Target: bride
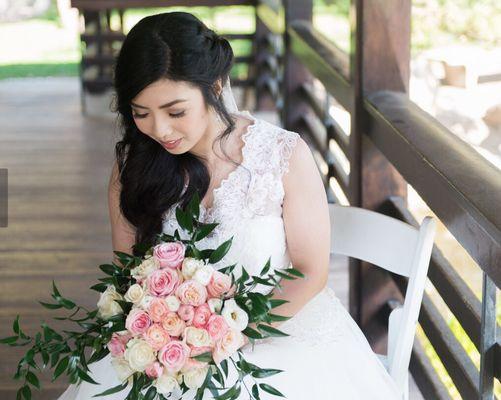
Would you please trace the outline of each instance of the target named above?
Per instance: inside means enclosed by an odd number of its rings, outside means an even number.
[[[242,347],[246,360],[263,368],[277,368],[284,371],[263,381],[275,387],[289,400],[368,399],[387,400],[401,398],[387,372],[372,351],[364,336],[331,289],[326,286],[329,262],[330,230],[327,199],[322,182],[309,147],[299,135],[255,117],[250,112],[237,110],[228,79],[233,60],[231,45],[190,13],[170,12],[146,17],[133,27],[123,43],[115,68],[116,110],[120,117],[123,136],[116,146],[116,162],[112,170],[109,189],[109,208],[114,250],[132,253],[132,245],[137,242],[151,242],[157,233],[172,233],[178,228],[174,212],[177,205],[184,205],[196,190],[202,199],[200,219],[204,222],[218,222],[216,229],[199,243],[199,248],[214,248],[233,236],[232,248],[215,267],[237,263],[257,275],[271,255],[271,266],[282,268],[291,264],[305,275],[304,279],[282,281],[283,290],[275,296],[290,301],[276,309],[276,314],[293,316],[290,320],[273,325],[291,336],[265,339]],[[69,386],[58,400],[89,400],[94,395],[121,383],[108,356],[89,366],[91,375],[99,384],[82,383]],[[122,400],[127,396],[128,389],[104,398]],[[243,388],[239,399],[254,398]],[[261,399],[278,398],[261,390]],[[188,392],[183,398],[192,399],[194,393]],[[213,398],[207,390],[204,399]],[[237,377],[230,374],[229,383]]]

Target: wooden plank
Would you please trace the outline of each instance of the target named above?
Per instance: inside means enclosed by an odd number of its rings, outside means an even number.
[[[501,287],[501,214],[498,210],[501,203],[501,172],[470,146],[451,133],[431,116],[408,99],[407,94],[386,91],[371,94],[365,103],[365,108],[370,116],[370,127],[369,136],[391,161],[472,257],[497,285]]]

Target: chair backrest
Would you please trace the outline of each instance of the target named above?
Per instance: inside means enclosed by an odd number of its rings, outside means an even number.
[[[403,394],[408,390],[407,386],[408,370],[416,328],[426,280],[436,228],[436,222],[432,217],[426,216],[418,229],[397,219],[372,211],[357,207],[334,204],[329,204],[331,231],[331,253],[340,254],[366,261],[392,272],[409,278],[403,307],[399,307],[391,312],[389,320],[388,333],[388,371]]]

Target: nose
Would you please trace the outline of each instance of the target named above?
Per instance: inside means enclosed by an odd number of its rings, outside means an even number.
[[[166,123],[165,119],[160,118],[156,119],[154,119],[154,124],[152,132],[156,139],[160,141],[168,141],[169,139],[172,135],[172,127],[167,123]]]

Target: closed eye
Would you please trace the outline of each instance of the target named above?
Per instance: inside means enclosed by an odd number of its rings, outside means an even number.
[[[144,114],[132,113],[133,117],[136,118],[140,119],[144,118],[149,114]],[[174,118],[179,118],[185,115],[185,113],[184,111],[176,114],[170,114],[168,115]]]

